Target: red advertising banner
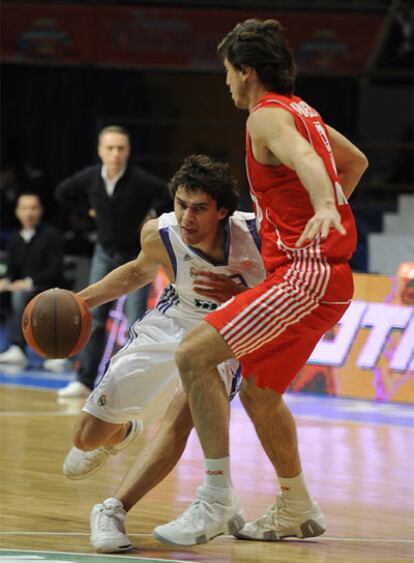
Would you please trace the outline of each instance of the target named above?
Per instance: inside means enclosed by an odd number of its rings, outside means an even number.
[[[74,5],[10,4],[4,3],[1,9],[1,56],[3,62],[31,62],[38,61],[44,63],[90,63],[95,57],[93,50],[95,41],[92,36],[95,32],[91,27],[91,13],[89,9]]]
[[[382,14],[289,12],[272,11],[262,12],[231,10],[197,9],[137,6],[104,6],[21,4],[4,3],[2,9],[2,33],[1,52],[3,61],[14,62],[71,63],[116,66],[178,68],[200,70],[219,69],[220,65],[216,53],[217,42],[238,22],[251,17],[280,19],[285,28],[287,36],[296,56],[300,71],[304,73],[357,75],[363,71],[372,53],[383,19]]]

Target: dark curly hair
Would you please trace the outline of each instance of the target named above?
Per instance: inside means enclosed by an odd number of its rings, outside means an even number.
[[[178,188],[183,186],[186,190],[193,191],[202,190],[211,196],[217,202],[217,208],[223,208],[227,209],[230,215],[235,211],[238,205],[239,197],[236,187],[236,181],[230,170],[229,165],[221,162],[214,161],[205,155],[192,154],[186,157],[182,165],[169,182],[169,189],[173,200]]]
[[[260,80],[267,89],[285,95],[293,95],[296,76],[296,67],[291,49],[282,33],[282,25],[276,20],[265,20],[249,19],[237,24],[233,30],[229,32],[219,44],[217,49],[222,60],[226,59],[238,70],[242,70],[242,66],[249,66],[255,69]]]

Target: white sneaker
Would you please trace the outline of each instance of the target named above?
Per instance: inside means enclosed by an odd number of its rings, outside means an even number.
[[[26,366],[28,362],[27,357],[23,351],[19,346],[15,345],[11,345],[6,351],[0,354],[0,363],[11,364],[15,364],[24,367]]]
[[[94,549],[99,553],[106,553],[123,552],[134,549],[128,538],[125,532],[125,524],[126,514],[121,501],[115,498],[108,498],[101,504],[96,504],[92,509],[90,516],[90,542]]]
[[[43,368],[49,371],[56,372],[58,373],[66,370],[68,366],[67,361],[66,359],[48,359],[43,362]]]
[[[84,398],[88,397],[91,392],[91,389],[82,383],[78,381],[72,381],[65,387],[57,391],[57,395],[61,398]]]
[[[277,541],[287,537],[291,537],[306,538],[319,536],[326,531],[326,520],[319,506],[314,501],[312,509],[300,511],[291,508],[284,500],[280,493],[277,498],[276,504],[269,508],[267,512],[260,518],[253,522],[248,523],[239,531],[234,534],[236,538],[241,539],[268,541]]]
[[[73,446],[65,458],[63,465],[63,472],[67,478],[76,480],[85,478],[94,473],[105,463],[109,456],[117,454],[129,446],[143,431],[144,426],[142,420],[133,420],[131,423],[131,428],[126,438],[121,442],[113,446],[102,446],[90,451],[83,451]]]
[[[222,503],[215,500],[210,500],[205,493],[204,487],[202,486],[197,489],[197,500],[191,504],[189,508],[177,519],[164,525],[156,527],[153,532],[153,536],[164,543],[187,546],[207,543],[208,541],[221,534],[228,533],[234,534],[243,527],[245,523],[242,510],[239,499],[233,494],[233,498],[227,503]]]

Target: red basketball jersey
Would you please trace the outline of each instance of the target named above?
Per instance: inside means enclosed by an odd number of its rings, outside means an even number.
[[[348,261],[355,249],[357,236],[355,224],[352,212],[340,185],[327,129],[319,113],[305,102],[296,96],[289,97],[274,93],[268,93],[262,97],[252,111],[265,107],[279,107],[290,113],[294,118],[297,130],[313,147],[322,159],[331,181],[336,203],[346,234],[342,235],[332,228],[326,240],[306,245],[300,249],[295,248],[295,244],[303,231],[307,222],[315,214],[310,198],[295,171],[284,165],[271,166],[258,163],[253,156],[250,135],[246,134],[246,168],[257,219],[258,227],[262,242],[262,255],[267,271],[272,272],[279,266],[295,259],[295,252],[309,247],[314,259],[326,259],[330,261]]]

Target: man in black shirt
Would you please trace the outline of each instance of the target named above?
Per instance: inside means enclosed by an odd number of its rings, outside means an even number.
[[[94,283],[102,278],[113,269],[135,257],[139,251],[139,236],[141,227],[151,212],[157,213],[165,211],[169,203],[167,186],[164,182],[139,167],[128,164],[130,149],[129,134],[124,128],[115,125],[106,127],[99,133],[98,152],[102,164],[88,167],[61,182],[56,189],[55,196],[59,203],[70,211],[92,217],[96,223],[97,239],[92,260],[89,283]],[[92,310],[93,329],[90,341],[79,357],[80,365],[76,380],[58,392],[60,397],[74,397],[87,396],[93,387],[105,347],[105,326],[110,308],[110,303]],[[136,321],[146,310],[150,285],[127,296],[125,307],[129,325]]]
[[[17,200],[15,212],[17,218],[21,224],[21,230],[13,232],[8,246],[7,269],[6,277],[0,280],[0,292],[10,291],[11,295],[11,303],[12,311],[10,331],[10,347],[4,352],[0,354],[0,363],[17,364],[23,367],[27,362],[25,351],[25,343],[21,327],[21,320],[26,304],[36,294],[55,286],[61,286],[63,282],[62,274],[63,268],[63,239],[61,233],[53,227],[41,222],[43,210],[39,196],[34,193],[22,193]]]

